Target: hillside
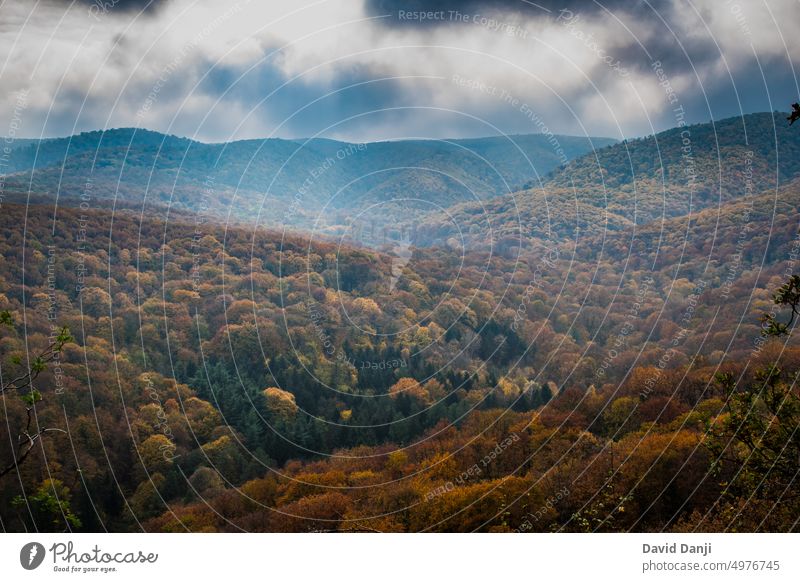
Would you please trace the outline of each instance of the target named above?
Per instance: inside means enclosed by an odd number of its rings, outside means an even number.
[[[346,234],[355,215],[360,224],[390,225],[467,200],[482,200],[516,190],[534,177],[547,174],[562,162],[543,134],[461,140],[401,141],[353,144],[324,139],[302,140],[266,139],[207,144],[145,130],[122,129],[84,133],[70,138],[53,139],[14,148],[6,168],[5,194],[8,200],[25,200],[30,189],[33,194],[57,197],[60,205],[79,205],[82,197],[97,204],[112,200],[125,206],[146,203],[151,212],[163,212],[165,207],[201,214],[205,218],[252,222],[280,228],[285,226],[320,230],[334,234]],[[565,156],[569,159],[613,142],[607,139],[558,136]]]
[[[745,383],[780,353],[781,344],[761,338],[758,316],[771,307],[770,296],[784,280],[796,245],[800,184],[794,182],[783,189],[667,221],[630,229],[575,244],[565,240],[545,253],[527,248],[519,259],[478,250],[465,255],[445,249],[416,249],[393,287],[394,260],[390,255],[266,231],[204,223],[163,221],[126,211],[110,211],[60,209],[55,221],[48,207],[5,205],[0,218],[0,308],[25,329],[3,327],[0,356],[9,374],[46,346],[54,324],[68,326],[76,338],[38,378],[38,422],[70,432],[49,437],[22,470],[22,482],[29,492],[55,478],[77,519],[70,529],[160,530],[496,530],[643,531],[704,526],[694,512],[710,511],[711,529],[733,524],[749,532],[766,516],[772,529],[787,528],[782,511],[793,512],[791,501],[775,512],[768,492],[758,493],[747,514],[730,518],[729,505],[712,506],[720,496],[720,482],[735,475],[739,460],[727,458],[720,474],[712,471],[710,445],[717,438],[709,426],[725,426],[724,392],[713,380],[715,372],[727,370]],[[12,504],[20,484],[8,480],[0,507],[5,529],[64,529],[64,518],[46,511],[24,516]],[[25,418],[24,400],[6,398],[6,433]],[[533,521],[529,512],[567,487],[569,500]],[[779,360],[788,373],[800,369],[800,355],[793,342]],[[0,439],[0,458],[9,458],[10,432]],[[490,461],[466,477],[461,476],[489,454]],[[649,472],[653,463],[668,463],[664,470]]]
[[[528,189],[495,198],[480,204],[466,203],[451,208],[449,218],[429,217],[419,227],[421,244],[442,244],[452,237],[462,235],[480,245],[486,245],[487,235],[495,243],[526,245],[533,239],[558,240],[588,236],[691,214],[734,200],[752,196],[787,183],[800,174],[800,135],[785,124],[785,113],[758,113],[719,121],[677,128],[639,139],[622,142],[589,153],[556,170],[541,184],[531,184]]]

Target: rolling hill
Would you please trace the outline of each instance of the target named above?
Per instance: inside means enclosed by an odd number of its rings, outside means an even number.
[[[610,500],[636,490],[603,531],[680,529],[696,523],[695,510],[727,523],[727,506],[717,509],[722,480],[733,479],[742,464],[735,458],[712,470],[707,446],[728,417],[714,374],[723,370],[752,383],[754,372],[777,358],[789,375],[800,369],[800,350],[762,339],[758,321],[796,254],[800,181],[784,188],[686,216],[561,243],[545,264],[537,249],[524,249],[519,261],[476,249],[463,255],[443,248],[417,248],[392,289],[392,258],[379,252],[252,229],[204,223],[165,221],[125,211],[61,209],[55,219],[47,206],[6,204],[0,219],[0,308],[26,327],[3,326],[0,357],[9,371],[46,346],[54,324],[69,326],[76,338],[38,378],[38,421],[70,432],[44,440],[42,453],[70,513],[72,529],[96,529],[101,522],[116,531],[304,531],[326,529],[396,531],[506,531],[523,528],[581,530],[580,511],[612,512],[613,506],[591,506],[602,482]],[[57,516],[19,514],[12,501],[22,490],[16,483],[1,494],[0,516],[8,529],[64,527]],[[774,529],[791,527],[792,519],[772,510],[769,496],[756,498],[736,527],[749,532],[768,516]],[[24,400],[9,397],[0,456],[8,458],[13,428],[25,420]],[[561,482],[570,483],[570,499],[534,524],[525,511],[560,491]],[[47,487],[37,462],[24,464],[20,481],[28,489]],[[501,454],[465,479],[458,477],[500,445]],[[615,460],[626,459],[612,482],[607,479]],[[669,470],[649,471],[658,462],[669,462]]]
[[[298,140],[270,139],[211,144],[145,130],[122,129],[84,133],[70,137],[23,144],[13,150],[6,167],[5,193],[8,200],[23,200],[30,193],[57,199],[61,205],[78,205],[83,201],[99,207],[113,202],[126,206],[145,203],[155,213],[168,206],[219,220],[254,221],[274,227],[284,226],[339,231],[355,217],[362,223],[385,225],[468,200],[483,200],[519,189],[527,181],[547,174],[563,162],[543,134],[458,140],[421,140],[353,144],[324,139]],[[568,160],[613,142],[608,139],[559,136],[559,142]]]
[[[772,437],[798,424],[759,395],[766,367],[777,364],[787,380],[770,384],[769,397],[797,416],[798,336],[770,340],[762,335],[759,316],[772,309],[783,322],[788,311],[775,308],[773,294],[797,268],[800,179],[789,160],[776,189],[768,171],[767,117],[755,116],[745,151],[729,139],[723,167],[750,159],[742,173],[712,171],[708,151],[694,155],[699,171],[692,192],[685,191],[675,134],[610,146],[553,172],[540,199],[538,188],[494,197],[479,205],[453,206],[471,249],[455,248],[428,222],[416,234],[445,244],[414,248],[403,264],[380,250],[215,221],[210,209],[164,215],[94,207],[103,195],[92,193],[88,209],[4,202],[0,220],[0,359],[5,374],[15,378],[30,354],[42,353],[62,324],[75,336],[36,377],[36,391],[5,398],[7,422],[0,436],[0,458],[10,459],[33,397],[38,424],[63,430],[47,436],[0,496],[0,521],[7,530],[220,531],[682,531],[694,529],[795,530],[799,499],[780,497],[795,481],[798,441]],[[150,171],[132,162],[157,158],[158,182],[202,166],[202,159],[181,163],[189,143],[175,137],[170,156],[156,156],[160,135],[145,135],[129,168],[106,158],[132,182]],[[754,445],[736,416],[752,409],[789,471],[749,466]],[[529,215],[525,245],[513,247],[513,235],[499,227],[500,240],[489,238],[478,222],[485,215],[502,227],[513,223],[514,202]],[[663,219],[642,220],[625,198],[635,183],[637,202],[666,205]],[[30,515],[17,510],[18,497],[32,490],[44,500],[53,488],[64,504],[39,504]],[[335,156],[339,143],[319,141],[303,152],[309,164]],[[89,147],[67,159],[66,176],[73,180],[94,151]],[[433,154],[431,143],[404,144],[406,160]],[[241,173],[236,156],[213,183],[225,184]],[[793,156],[794,139],[780,135],[775,152]],[[610,186],[605,192],[592,182],[593,158]],[[626,178],[619,151],[642,166]],[[294,152],[292,142],[263,145],[271,151]],[[649,183],[661,175],[671,200]],[[735,125],[719,122],[717,136],[735,133]],[[659,150],[665,171],[645,162]],[[726,389],[717,381],[727,373],[739,392]],[[569,494],[537,513],[568,485]],[[542,204],[550,213],[552,229],[540,217]],[[681,208],[680,197],[690,192],[693,204]],[[704,127],[694,127],[697,143],[703,143]]]
[[[618,143],[584,155],[555,170],[543,183],[481,203],[464,203],[451,208],[446,219],[436,216],[426,217],[418,229],[420,244],[443,244],[456,236],[483,246],[489,241],[502,246],[527,244],[531,241],[573,239],[691,214],[730,201],[754,196],[788,182],[800,174],[800,134],[785,125],[784,113],[759,113],[719,121],[676,128],[647,137]]]

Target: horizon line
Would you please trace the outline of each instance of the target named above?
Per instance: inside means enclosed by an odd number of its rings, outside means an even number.
[[[240,142],[276,140],[294,142],[308,142],[316,140],[324,140],[346,144],[371,144],[426,141],[453,142],[472,140],[535,136],[550,136],[585,139],[597,139],[612,140],[618,143],[623,141],[646,138],[681,127],[676,125],[656,132],[620,138],[598,135],[579,135],[555,132],[513,133],[506,133],[495,135],[483,135],[467,137],[414,137],[389,139],[369,141],[353,141],[324,137],[261,137],[234,139],[226,141],[205,141],[195,138],[143,127],[126,126],[87,130],[68,135],[41,137],[4,136],[0,138],[9,146],[15,141],[25,141],[40,142],[67,139],[90,133],[124,131],[143,132],[155,133],[163,136],[186,140],[203,145],[222,145]],[[733,119],[740,119],[747,116],[785,114],[786,111],[773,110],[775,111],[758,111],[716,119],[710,118],[706,121],[700,121],[685,125],[690,126],[718,123]]]

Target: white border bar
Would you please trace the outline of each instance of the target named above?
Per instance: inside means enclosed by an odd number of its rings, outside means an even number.
[[[800,580],[797,553],[799,537],[787,534],[320,534],[1,534],[0,539],[0,570],[3,580],[111,580],[115,581],[170,580],[262,580],[387,581],[423,581],[440,579],[449,581],[524,580],[711,580]],[[48,552],[41,566],[30,572],[20,565],[20,550],[29,542],[40,542]],[[159,554],[155,563],[99,564],[93,559],[95,546],[110,559],[123,559],[127,553]],[[700,571],[657,570],[652,564],[690,564],[700,564]],[[115,572],[82,572],[83,567],[98,568],[115,567]],[[74,557],[65,563],[65,545],[72,541]],[[667,549],[667,553],[644,552],[644,545]],[[700,553],[681,552],[682,544],[695,547]],[[75,563],[83,553],[89,553],[90,563]],[[716,571],[707,571],[705,564],[715,564]],[[710,548],[710,553],[702,556],[702,548]]]

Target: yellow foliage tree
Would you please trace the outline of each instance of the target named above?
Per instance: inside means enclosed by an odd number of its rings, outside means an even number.
[[[276,387],[268,387],[263,392],[266,399],[266,407],[269,412],[284,418],[293,418],[296,414],[298,410],[294,395],[289,392]]]

